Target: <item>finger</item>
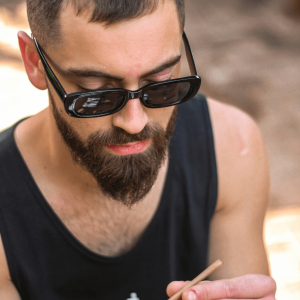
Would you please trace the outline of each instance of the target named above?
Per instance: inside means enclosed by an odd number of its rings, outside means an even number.
[[[169,297],[173,297],[172,296],[179,291],[189,283],[191,281],[173,281],[175,282],[171,282],[167,287],[167,293]],[[205,280],[198,283],[199,284],[204,284],[209,282],[211,281]]]
[[[170,283],[167,287],[167,294],[170,298],[171,297],[180,290],[188,284],[188,281],[174,281]]]
[[[274,280],[270,277],[263,275],[257,275],[247,275],[231,279],[215,281],[200,285],[197,285],[192,287],[183,293],[182,298],[184,300],[209,300],[232,299],[267,299],[267,297],[275,295],[276,288],[276,284]]]

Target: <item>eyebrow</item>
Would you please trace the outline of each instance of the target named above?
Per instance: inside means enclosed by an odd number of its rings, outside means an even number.
[[[88,77],[100,77],[114,80],[118,81],[122,81],[125,79],[122,77],[116,76],[103,72],[91,69],[82,69],[70,68],[66,70],[63,70],[52,61],[51,62],[58,71],[62,74],[66,76]],[[176,65],[181,59],[181,55],[177,55],[177,56],[171,58],[167,61],[160,65],[154,69],[142,75],[141,77],[145,77],[156,74],[169,68]]]

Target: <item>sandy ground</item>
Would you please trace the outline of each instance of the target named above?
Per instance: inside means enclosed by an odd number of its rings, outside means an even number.
[[[201,91],[211,97],[236,106],[250,114],[257,122],[263,134],[269,159],[271,178],[271,197],[270,210],[267,216],[265,233],[272,273],[278,284],[277,300],[293,300],[300,299],[300,98],[300,16],[288,14],[292,6],[293,0],[187,0],[187,17],[186,32],[190,41],[199,73],[203,80]],[[18,50],[16,32],[21,29],[29,32],[24,1],[16,0],[0,0],[0,119],[0,131],[22,117],[36,113],[47,105],[47,92],[35,90],[28,82]],[[188,75],[187,68],[183,67],[183,74]]]

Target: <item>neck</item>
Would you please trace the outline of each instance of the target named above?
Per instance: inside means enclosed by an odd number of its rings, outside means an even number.
[[[164,163],[159,171],[158,178],[149,193],[139,202],[129,208],[121,203],[107,198],[99,190],[95,179],[87,172],[74,162],[55,125],[49,116],[49,109],[46,110],[31,118],[24,121],[16,128],[15,137],[17,145],[36,183],[44,197],[56,214],[73,235],[89,249],[99,254],[109,256],[115,256],[129,251],[138,241],[149,224],[155,213],[160,202],[162,194],[168,167],[168,158]]]

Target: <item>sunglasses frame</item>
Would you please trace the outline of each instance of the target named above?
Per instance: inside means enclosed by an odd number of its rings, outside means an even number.
[[[89,118],[100,117],[110,115],[115,113],[123,108],[129,100],[139,98],[144,106],[150,108],[159,108],[176,105],[187,101],[192,98],[197,94],[201,84],[201,79],[198,75],[192,52],[185,32],[183,32],[183,38],[185,49],[190,71],[192,76],[163,81],[146,85],[136,91],[132,91],[120,88],[87,92],[78,92],[67,94],[66,92],[52,70],[45,57],[39,44],[34,36],[33,37],[34,42],[47,76],[51,84],[61,100],[68,115],[78,118]],[[145,89],[168,84],[180,83],[186,82],[190,83],[190,89],[187,95],[182,100],[165,104],[156,104],[154,105],[144,100],[142,96]],[[118,95],[123,95],[123,99],[120,105],[116,108],[107,112],[102,113],[81,115],[75,111],[75,104],[78,99],[84,97],[98,96],[104,93],[118,93]]]

